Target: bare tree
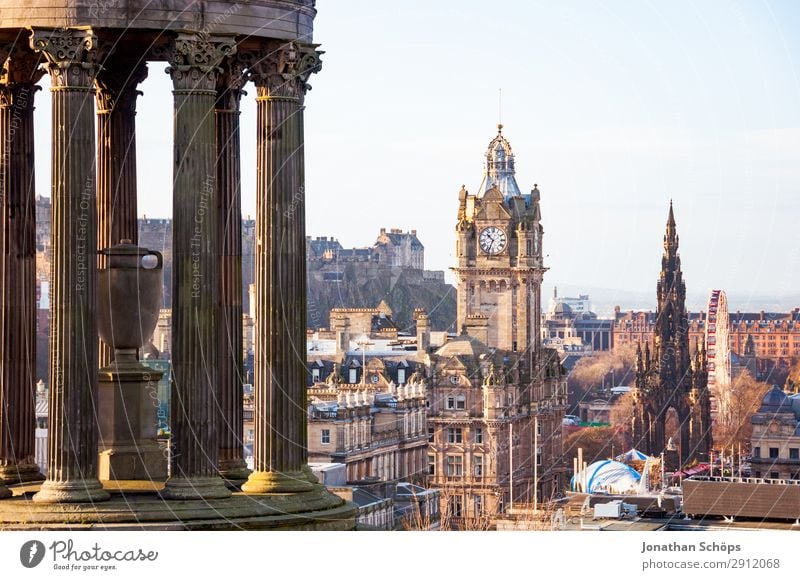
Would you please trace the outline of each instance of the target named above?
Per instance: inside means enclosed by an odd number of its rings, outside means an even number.
[[[614,455],[625,451],[625,440],[620,435],[621,429],[614,427],[590,427],[581,429],[567,435],[564,439],[563,445],[565,457],[569,463],[572,457],[576,457],[578,448],[583,448],[583,456],[585,461],[590,464],[596,461],[610,458]]]
[[[601,386],[608,378],[607,387],[626,383],[630,384],[633,380],[635,361],[635,345],[626,345],[611,351],[602,351],[590,356],[582,357],[576,364],[569,376],[569,386],[571,394],[571,403],[576,404],[585,398],[594,389]],[[613,376],[614,385],[610,384]]]
[[[724,415],[718,415],[714,428],[713,438],[715,447],[726,448],[741,444],[744,448],[749,447],[752,432],[751,417],[757,411],[764,396],[771,387],[768,383],[756,381],[749,372],[745,371],[734,379],[730,389],[730,403]]]

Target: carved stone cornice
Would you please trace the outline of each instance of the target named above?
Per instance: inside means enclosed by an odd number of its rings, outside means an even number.
[[[33,94],[41,88],[36,85],[45,72],[38,68],[40,61],[39,55],[28,50],[21,50],[17,45],[0,46],[0,107],[13,107],[20,110],[32,110],[34,103]]]
[[[303,101],[306,92],[311,88],[307,81],[312,74],[321,70],[321,59],[322,51],[317,50],[317,45],[305,44],[293,42],[283,43],[276,41],[266,41],[262,46],[258,53],[252,57],[248,69],[249,76],[257,86],[257,99],[287,99]]]
[[[239,112],[241,97],[247,94],[243,89],[248,80],[247,67],[247,61],[238,54],[226,58],[221,67],[222,71],[217,80],[217,94],[216,109],[220,111]]]
[[[217,78],[222,71],[220,65],[226,57],[233,55],[236,51],[236,44],[234,38],[185,33],[178,33],[173,40],[166,56],[170,65],[165,72],[172,77],[175,93],[210,93],[216,96]]]
[[[137,61],[131,60],[107,61],[102,71],[96,77],[97,90],[96,97],[98,114],[109,113],[113,110],[120,110],[131,114],[135,114],[137,96],[144,94],[136,89],[138,85],[145,80],[148,74],[147,63],[142,60]]]
[[[65,90],[93,90],[95,77],[99,68],[97,61],[97,38],[92,29],[87,28],[71,28],[51,30],[31,29],[30,46],[34,51],[41,52],[47,60],[47,70],[51,77],[52,91]]]

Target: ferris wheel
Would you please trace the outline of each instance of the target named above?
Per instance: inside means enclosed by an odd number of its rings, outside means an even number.
[[[708,385],[712,395],[717,401],[717,414],[725,416],[729,408],[730,398],[731,368],[729,322],[727,298],[724,290],[712,290],[708,305],[708,313],[705,328],[705,336],[707,356]]]

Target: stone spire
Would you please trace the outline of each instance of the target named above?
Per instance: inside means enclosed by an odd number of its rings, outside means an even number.
[[[688,318],[685,308],[685,284],[682,277],[680,258],[678,251],[679,242],[672,204],[671,201],[664,239],[664,252],[662,258],[662,266],[657,287],[658,309],[656,315],[654,346],[665,355],[659,367],[663,385],[671,385],[678,386],[690,365],[688,338]]]
[[[632,434],[635,446],[654,456],[665,450],[666,436],[666,413],[671,407],[677,411],[680,428],[680,463],[705,459],[712,444],[711,435],[710,405],[707,384],[705,348],[698,340],[693,353],[690,352],[688,336],[688,317],[685,307],[685,289],[678,251],[678,238],[672,203],[670,206],[664,239],[662,267],[657,286],[658,307],[656,317],[652,355],[648,343],[637,350],[636,394]]]

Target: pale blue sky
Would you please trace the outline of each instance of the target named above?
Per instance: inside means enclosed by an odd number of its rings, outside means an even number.
[[[674,198],[685,274],[690,292],[722,287],[738,295],[795,293],[800,287],[800,239],[797,225],[800,201],[800,3],[791,1],[531,1],[423,0],[389,1],[319,0],[315,38],[326,52],[322,72],[312,78],[306,113],[308,234],[337,236],[344,245],[371,245],[380,227],[416,228],[425,246],[428,268],[447,269],[453,262],[457,192],[463,182],[473,193],[480,183],[484,150],[496,131],[498,87],[503,89],[502,121],[517,158],[518,184],[526,191],[538,182],[542,195],[549,284],[654,291],[669,198]],[[160,65],[151,65],[138,115],[140,212],[158,218],[171,214],[171,86]],[[244,212],[254,212],[254,92],[251,88],[243,113]],[[39,163],[50,153],[42,137],[49,129],[49,115],[38,115]],[[39,191],[46,194],[49,177],[40,170]],[[49,110],[40,96],[40,112]]]

